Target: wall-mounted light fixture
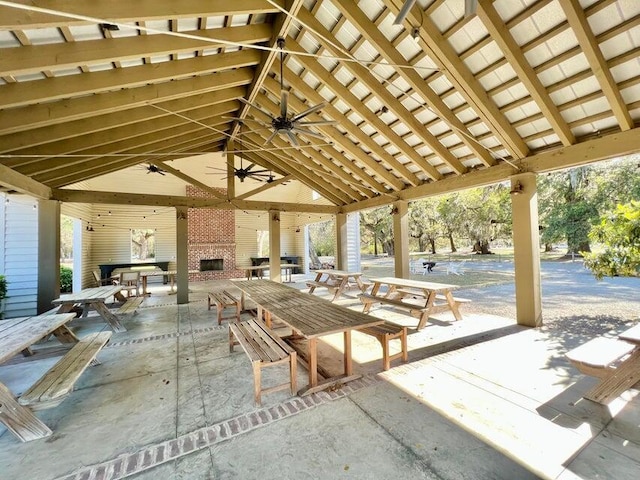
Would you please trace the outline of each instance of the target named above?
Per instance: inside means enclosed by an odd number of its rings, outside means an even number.
[[[390,213],[393,215],[398,214],[399,211],[397,206],[394,206],[391,211]]]
[[[516,182],[513,186],[510,192],[511,195],[518,195],[524,192],[523,187],[520,181],[516,181]]]
[[[277,215],[279,214],[274,214],[272,218],[273,221],[279,222],[280,220],[279,216]]]

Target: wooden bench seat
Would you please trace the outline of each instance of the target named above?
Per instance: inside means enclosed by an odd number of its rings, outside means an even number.
[[[235,318],[231,316],[227,317],[223,317],[223,312],[226,307],[235,307],[235,317],[236,321],[240,321],[241,308],[241,304],[240,300],[226,290],[221,291],[216,291],[208,293],[208,310],[210,310],[214,304],[217,310],[217,315],[218,325],[221,325],[223,319]]]
[[[34,411],[58,406],[72,391],[76,382],[87,367],[91,364],[99,364],[95,357],[110,339],[112,332],[106,331],[88,335],[75,344],[48,372],[21,396],[18,400],[21,405],[30,407]]]
[[[615,364],[634,350],[636,346],[627,342],[611,338],[599,337],[591,340],[568,352],[566,356],[575,367],[584,374],[601,378],[608,376],[610,370],[615,368]]]
[[[129,297],[122,306],[121,305],[115,313],[118,315],[133,314],[137,313],[137,309],[143,301],[145,297]]]
[[[388,322],[381,324],[357,330],[363,333],[373,336],[381,343],[383,350],[383,370],[389,370],[391,361],[401,357],[403,362],[408,362],[407,337],[407,327],[402,326]],[[389,354],[389,344],[392,339],[399,339],[401,348],[400,352],[392,355]]]
[[[422,303],[422,305],[405,301],[398,299],[386,298],[368,294],[364,293],[359,296],[361,302],[365,304],[378,303],[383,303],[403,308],[407,308],[413,311],[423,312],[428,310]]]
[[[414,296],[420,298],[424,298],[424,294],[422,291],[405,288],[394,290],[398,293],[405,295]],[[469,303],[473,300],[460,297],[453,296],[454,302],[460,304]],[[447,301],[446,296],[441,294],[436,294],[436,300],[441,301]]]
[[[296,374],[297,376],[296,351],[281,339],[261,322],[251,319],[251,320],[229,324],[229,341],[230,351],[233,352],[234,345],[239,344],[248,356],[252,364],[254,379],[254,396],[256,405],[261,406],[261,395],[289,388],[293,396],[296,392],[297,388]],[[290,363],[290,377],[288,382],[263,389],[261,385],[261,368],[282,363]]]

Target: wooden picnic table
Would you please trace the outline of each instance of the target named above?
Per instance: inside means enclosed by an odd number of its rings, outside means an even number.
[[[640,388],[640,324],[637,325],[619,334],[617,341],[613,339],[597,337],[566,354],[578,368],[585,373],[599,377],[601,381],[587,392],[583,397],[595,402],[606,405],[630,388]],[[574,362],[576,358],[581,356],[583,362],[598,365],[594,368],[591,364],[588,369]],[[598,342],[603,343],[602,347],[597,348],[597,351],[592,351]],[[610,356],[606,361],[599,360],[597,356]],[[629,347],[624,348],[625,344]]]
[[[316,287],[323,287],[329,289],[329,291],[334,291],[334,295],[331,301],[334,301],[343,294],[346,289],[357,288],[364,294],[368,286],[363,283],[361,278],[362,272],[349,272],[341,270],[327,269],[313,270],[316,274],[315,280],[305,282],[309,288],[309,293],[313,293]]]
[[[245,275],[247,276],[247,280],[251,280],[253,276],[253,272],[255,272],[258,279],[262,279],[264,276],[264,270],[268,270],[270,266],[267,264],[263,265],[247,267],[243,267],[245,271]],[[286,264],[280,264],[281,272],[284,272],[284,283],[292,283],[292,273],[293,269],[301,267],[297,264],[292,264],[286,263]]]
[[[139,271],[140,275],[143,296],[150,296],[151,294],[148,290],[148,278],[156,276],[166,276],[170,285],[170,294],[176,293],[175,288],[175,278],[177,274],[177,270],[161,270],[157,269],[153,270],[132,270],[129,269],[125,270],[120,270],[120,272],[127,271],[132,271],[136,272]],[[188,274],[196,273],[200,273],[200,270],[189,270]],[[114,281],[120,278],[118,274],[111,277]]]
[[[265,323],[270,326],[273,317],[291,328],[295,335],[282,338],[298,351],[299,360],[309,369],[309,384],[298,392],[299,395],[307,395],[327,388],[334,385],[360,378],[360,375],[353,375],[351,348],[351,332],[356,329],[382,324],[383,320],[347,308],[287,286],[265,280],[256,281],[237,281],[233,283],[257,304],[265,316]],[[319,367],[317,359],[317,339],[322,336],[342,332],[344,343],[344,374],[333,377],[324,370],[321,374],[324,378],[323,382],[318,382]],[[297,343],[301,338],[307,341],[307,352],[301,352]]]
[[[368,313],[372,305],[376,303],[388,304],[396,307],[408,309],[411,315],[416,317],[420,320],[417,327],[418,331],[425,326],[429,317],[434,314],[451,310],[457,321],[463,319],[457,305],[468,300],[454,299],[452,292],[458,286],[450,284],[445,284],[392,277],[370,278],[373,285],[371,293],[359,295],[364,305],[363,313]],[[382,292],[381,288],[386,286],[386,291]]]
[[[75,343],[79,340],[65,325],[74,318],[76,314],[70,313],[64,314],[49,314],[37,316],[16,318],[0,321],[0,365],[22,351],[26,356],[31,354],[29,347],[50,334],[54,334],[61,343]],[[5,385],[0,382],[0,421],[13,433],[23,441],[27,441],[45,437],[52,434],[50,429],[34,415],[31,409],[21,405],[18,400]]]
[[[121,286],[115,285],[85,289],[79,292],[70,294],[62,295],[58,298],[52,301],[53,306],[59,306],[57,313],[65,313],[71,311],[75,304],[81,304],[85,309],[87,305],[93,306],[98,313],[115,332],[123,332],[127,330],[120,322],[117,316],[106,307],[105,303],[108,298],[113,297],[121,301],[127,301],[121,293]]]

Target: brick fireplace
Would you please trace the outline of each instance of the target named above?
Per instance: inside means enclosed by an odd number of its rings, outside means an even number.
[[[235,218],[235,214],[233,210],[200,209],[190,208],[188,212],[188,270],[199,270],[199,273],[190,273],[190,281],[238,278],[244,277],[244,273],[236,268]],[[213,198],[211,194],[194,186],[187,186],[187,196],[202,198]],[[216,189],[222,194],[226,194],[226,189]]]

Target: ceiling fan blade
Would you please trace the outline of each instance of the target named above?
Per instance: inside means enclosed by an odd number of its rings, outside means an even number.
[[[326,106],[326,105],[325,101],[321,103],[316,105],[298,114],[291,118],[291,122],[295,122],[310,114],[320,110]]]
[[[287,129],[286,133],[290,140],[293,145],[297,147],[299,146],[299,143],[292,131],[288,130]]]
[[[405,2],[403,6],[392,24],[397,25],[402,24],[409,12],[416,2],[416,0],[405,0]]]
[[[242,97],[237,98],[243,103],[261,112],[268,117],[272,119],[274,119],[274,118],[270,113],[258,106],[254,104],[249,102],[245,99]]]
[[[271,134],[264,143],[264,145],[266,145],[272,142],[272,141],[278,133],[277,129],[276,131],[272,132]]]
[[[242,169],[246,172],[250,172],[248,171],[252,169],[251,168],[256,164],[254,163],[250,163],[247,168]]]
[[[299,128],[293,126],[292,130],[303,135],[311,136],[317,138],[321,139],[325,139],[326,138],[322,135],[313,131]]]
[[[281,90],[281,110],[280,114],[281,118],[286,119],[287,117],[289,92],[286,90]]]
[[[251,175],[256,175],[256,174],[260,175],[264,175],[265,173],[263,172],[269,172],[269,170],[265,169],[261,170],[255,170],[250,172]]]
[[[296,126],[314,126],[333,125],[337,125],[338,123],[337,121],[331,120],[324,120],[320,121],[301,122],[297,122]]]

